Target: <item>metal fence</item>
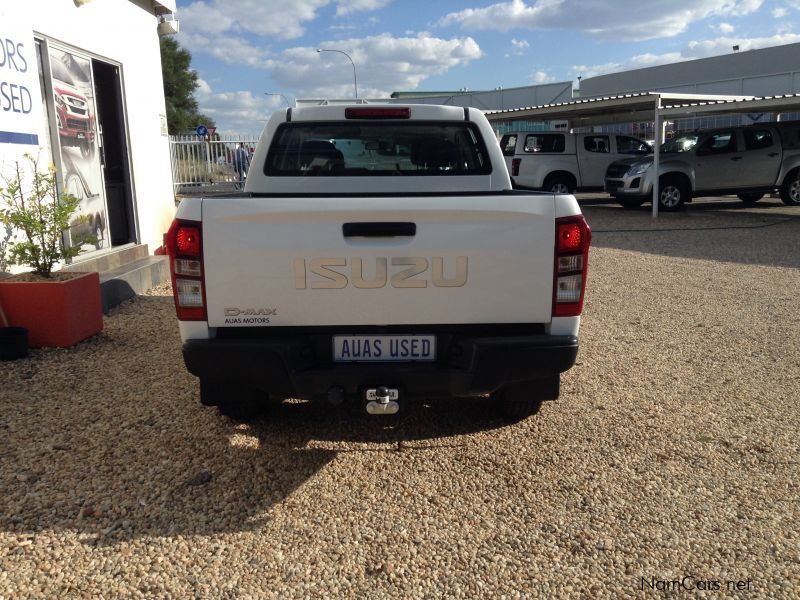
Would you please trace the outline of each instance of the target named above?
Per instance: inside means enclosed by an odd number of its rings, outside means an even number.
[[[243,145],[251,158],[258,136],[212,136],[181,135],[179,136],[170,136],[170,151],[174,190],[176,195],[191,193],[214,191],[224,191],[237,189],[241,184],[233,165],[234,153],[239,144]]]

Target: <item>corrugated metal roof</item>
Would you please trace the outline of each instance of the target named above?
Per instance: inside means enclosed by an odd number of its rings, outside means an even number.
[[[707,95],[655,92],[635,93],[579,99],[568,102],[484,112],[490,121],[501,121],[518,119],[559,120],[569,120],[572,127],[599,125],[654,120],[656,101],[660,100],[660,115],[672,116],[711,113],[784,112],[800,112],[800,94],[761,97],[747,96]]]
[[[659,96],[663,105],[672,100],[676,101],[683,100],[696,100],[700,102],[711,102],[741,100],[748,100],[754,98],[750,96],[738,96],[672,93],[666,92],[641,92],[579,99],[568,102],[531,106],[522,108],[491,111],[486,111],[486,115],[507,114],[524,111],[530,111],[555,108],[566,108],[579,107],[601,103],[611,103],[623,105],[630,104],[630,99],[640,99],[652,102]],[[627,102],[618,102],[623,100]]]
[[[785,94],[787,95],[754,97],[736,98],[700,101],[696,102],[687,102],[670,105],[664,105],[663,108],[688,108],[692,107],[726,105],[781,100],[795,100],[800,101],[800,94]]]

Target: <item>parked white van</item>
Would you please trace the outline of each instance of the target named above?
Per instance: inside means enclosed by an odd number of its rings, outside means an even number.
[[[534,189],[564,193],[602,188],[607,167],[616,160],[652,154],[652,147],[643,140],[628,135],[601,133],[573,133],[548,131],[544,132],[511,132],[502,137],[500,143],[514,187]]]

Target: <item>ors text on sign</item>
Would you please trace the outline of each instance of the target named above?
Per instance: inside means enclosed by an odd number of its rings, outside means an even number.
[[[38,81],[38,71],[35,60],[35,48],[32,34],[19,33],[25,29],[10,27],[0,27],[0,143],[24,144],[37,145],[41,110],[39,106]],[[4,21],[3,25],[10,25]]]

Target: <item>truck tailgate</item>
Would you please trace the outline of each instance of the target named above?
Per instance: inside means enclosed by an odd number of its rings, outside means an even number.
[[[555,206],[554,195],[509,194],[347,197],[224,197],[204,199],[202,209],[204,266],[209,326],[222,327],[429,324],[546,323],[551,321]],[[359,224],[345,230],[344,223]]]

